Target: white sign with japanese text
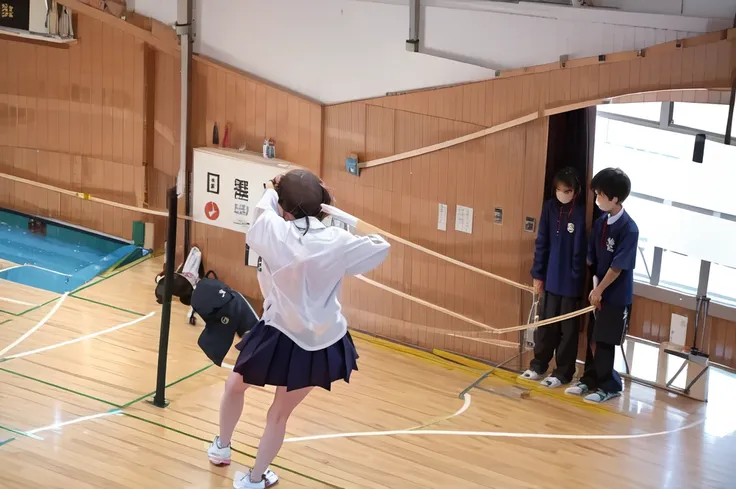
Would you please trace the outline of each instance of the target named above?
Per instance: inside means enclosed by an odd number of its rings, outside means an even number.
[[[264,158],[256,153],[217,148],[195,148],[193,152],[192,211],[194,221],[243,233],[247,233],[250,227],[254,208],[263,195],[266,183],[275,177],[297,167],[281,160]],[[247,260],[248,265],[256,266],[258,257],[250,250]]]

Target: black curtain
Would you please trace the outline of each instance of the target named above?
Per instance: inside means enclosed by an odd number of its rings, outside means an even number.
[[[556,172],[560,169],[569,166],[574,167],[579,173],[583,196],[586,203],[587,225],[589,233],[593,220],[599,216],[601,212],[595,204],[595,198],[592,192],[587,191],[592,178],[594,155],[596,112],[596,106],[580,109],[551,116],[549,122],[548,145],[546,166],[544,199],[553,197],[552,181]],[[580,358],[584,358],[586,341],[585,337],[581,335],[580,344],[582,348],[579,352]],[[586,277],[585,299],[592,288],[590,277]],[[589,318],[586,314],[579,323],[582,332],[587,325]],[[588,305],[587,300],[583,299],[581,306]]]
[[[592,203],[587,192],[588,184],[592,176],[595,134],[596,107],[590,107],[567,112],[551,116],[549,122],[548,147],[546,167],[544,199],[553,197],[552,179],[558,170],[567,166],[572,166],[578,171],[583,193],[586,197],[586,202]]]

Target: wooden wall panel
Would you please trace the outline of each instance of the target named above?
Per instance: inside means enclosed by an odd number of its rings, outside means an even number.
[[[143,134],[143,106],[135,97],[136,86],[142,84],[143,43],[130,35],[119,32],[97,21],[80,16],[77,30],[79,42],[64,48],[0,39],[0,65],[4,67],[0,76],[0,171],[136,206],[142,203],[144,176],[142,155],[133,142]],[[56,218],[119,236],[131,238],[132,221],[142,218],[136,213],[105,207],[18,183],[3,182],[0,205],[10,208]]]
[[[323,174],[344,209],[395,234],[462,261],[522,283],[529,283],[535,233],[523,231],[525,217],[539,218],[544,183],[548,125],[547,118],[428,155],[366,170],[357,179],[344,171],[345,156],[356,152],[362,161],[407,151],[499,124],[537,110],[644,91],[679,90],[662,96],[658,93],[639,95],[641,101],[672,100],[713,101],[722,96],[718,90],[730,86],[730,74],[736,49],[732,40],[692,44],[680,49],[670,47],[639,57],[604,63],[570,63],[571,68],[539,70],[478,83],[411,93],[325,107]],[[530,294],[429,257],[395,243],[388,259],[371,277],[394,288],[499,328],[525,323],[531,303]],[[504,361],[517,351],[458,338],[448,333],[478,331],[475,327],[384,292],[356,280],[347,281],[342,300],[353,327],[426,348],[441,348],[492,361]],[[474,208],[473,234],[453,230],[457,204]],[[447,231],[437,231],[437,204],[448,204]],[[503,224],[493,224],[494,207],[503,207]],[[697,94],[691,88],[711,89]],[[732,349],[723,348],[724,359]],[[517,334],[504,338],[515,341]]]
[[[239,148],[245,145],[249,150],[259,152],[266,137],[275,139],[277,156],[320,174],[322,147],[322,107],[298,96],[271,86],[236,70],[195,55],[191,74],[190,147],[213,146],[213,126],[217,123],[219,135],[219,145],[223,146],[227,128],[230,148]],[[180,123],[180,60],[173,54],[157,51],[155,55],[152,93],[153,103],[153,161],[148,163],[148,187],[149,205],[153,208],[166,208],[166,192],[175,182],[179,167]],[[244,268],[245,238],[243,234],[202,224],[192,223],[192,243],[202,250],[206,269],[214,269],[220,278],[249,297],[260,299],[260,291],[253,268]],[[180,221],[178,229],[178,263],[182,261],[184,226]],[[162,247],[166,223],[164,218],[157,218],[158,237],[157,244]],[[179,213],[184,214],[184,200],[179,201]]]
[[[629,335],[656,342],[668,341],[672,314],[677,314],[688,318],[688,324],[687,345],[692,344],[694,332],[695,311],[637,296],[632,307]],[[702,327],[699,333],[698,344],[702,350],[710,354],[710,361],[736,369],[736,323],[719,318],[709,316],[706,326],[704,339]]]

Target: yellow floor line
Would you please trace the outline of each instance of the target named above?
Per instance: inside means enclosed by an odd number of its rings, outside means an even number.
[[[477,378],[480,374],[492,368],[492,366],[463,356],[438,349],[434,349],[431,353],[415,348],[390,341],[357,331],[350,331],[353,337],[387,349],[413,356],[443,367],[464,372]],[[560,389],[556,390],[545,388],[537,382],[520,379],[516,373],[497,368],[491,376],[512,384],[517,384],[531,391],[535,395],[543,395],[588,410],[608,414],[615,414],[620,416],[629,417],[604,406],[600,406],[584,402],[581,397],[567,395]]]
[[[360,340],[368,342],[377,346],[416,357],[442,367],[465,372],[475,376],[480,375],[479,371],[469,368],[464,365],[457,363],[448,361],[431,353],[415,348],[380,338],[354,330],[350,332],[353,337]]]
[[[504,381],[521,386],[531,391],[536,395],[542,395],[589,410],[610,414],[614,414],[628,418],[628,416],[604,405],[598,405],[585,402],[582,397],[564,394],[564,389],[550,389],[542,386],[536,381],[520,379],[516,373],[499,368],[494,370],[491,376],[495,377]],[[482,369],[484,372],[490,370],[492,366],[448,352],[435,349],[433,353],[443,358],[454,361],[473,368]]]

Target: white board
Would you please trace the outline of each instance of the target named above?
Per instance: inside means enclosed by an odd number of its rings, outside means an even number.
[[[247,233],[252,223],[253,210],[265,191],[265,183],[277,176],[298,167],[282,160],[263,158],[261,154],[218,148],[195,148],[193,152],[192,203],[193,221],[228,229],[242,233]],[[247,250],[247,262],[248,266],[258,266],[258,256],[251,250]]]
[[[669,342],[676,345],[684,346],[686,342],[687,329],[688,317],[672,313],[671,318],[670,333]]]
[[[446,231],[447,220],[447,216],[448,208],[446,204],[440,203],[438,205],[438,216],[437,229],[442,231]]]
[[[473,218],[473,208],[457,205],[456,207],[456,211],[455,230],[458,231],[470,234],[472,234]]]

